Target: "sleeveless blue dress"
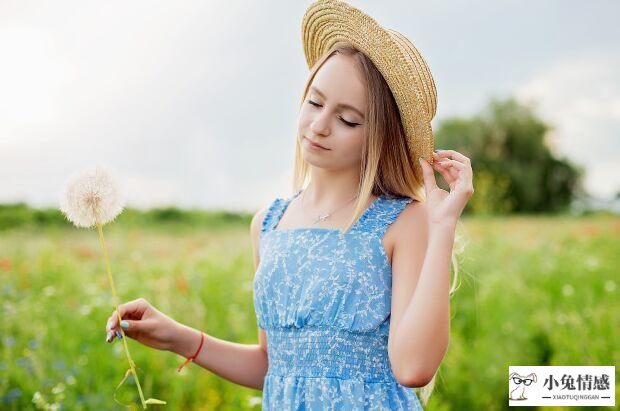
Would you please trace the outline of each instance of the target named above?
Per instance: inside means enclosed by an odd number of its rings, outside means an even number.
[[[263,386],[263,410],[422,410],[422,405],[413,389],[399,384],[393,374],[387,352],[391,305],[391,266],[382,244],[382,238],[387,228],[413,198],[382,195],[375,199],[345,235],[338,229],[310,227],[276,229],[277,224],[291,200],[300,194],[302,189],[288,199],[277,198],[270,204],[262,223],[259,245],[260,260],[253,282],[253,299],[258,326],[266,331],[269,363]]]

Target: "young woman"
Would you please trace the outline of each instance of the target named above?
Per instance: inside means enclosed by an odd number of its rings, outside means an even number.
[[[298,123],[295,160],[294,195],[277,199],[254,215],[250,228],[256,272],[254,279],[254,304],[257,316],[259,345],[246,345],[222,340],[172,320],[142,298],[119,306],[125,335],[153,348],[172,351],[237,384],[263,390],[263,409],[423,409],[418,395],[408,387],[423,387],[432,382],[449,344],[450,263],[457,221],[473,191],[470,159],[453,150],[441,150],[428,156],[432,165],[422,158],[432,136],[417,118],[403,116],[413,109],[428,124],[436,109],[434,84],[422,75],[418,87],[398,88],[398,75],[387,69],[376,47],[339,41],[313,58],[313,45],[322,44],[319,40],[304,43],[311,72],[304,91]],[[367,16],[347,4],[332,0],[313,3],[304,17],[304,32],[312,37],[314,20],[323,12],[340,13],[348,30],[358,30],[361,22],[368,24]],[[108,342],[119,329],[116,312],[108,318]],[[450,186],[449,193],[435,185],[434,169],[439,172]],[[402,62],[419,68],[423,60]],[[367,29],[361,36],[373,37]],[[426,105],[406,107],[406,103]]]

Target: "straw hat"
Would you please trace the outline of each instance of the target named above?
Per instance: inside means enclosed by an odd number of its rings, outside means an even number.
[[[435,115],[437,104],[437,96],[435,84],[428,66],[417,49],[406,37],[394,30],[382,27],[373,18],[356,8],[342,1],[334,0],[318,0],[309,5],[302,19],[302,41],[307,64],[309,68],[336,43],[343,42],[350,43],[368,56],[382,74],[390,88],[398,106],[406,135],[411,156],[415,166],[415,175],[423,182],[423,176],[418,157],[423,156],[429,163],[433,161],[434,139],[430,122]]]

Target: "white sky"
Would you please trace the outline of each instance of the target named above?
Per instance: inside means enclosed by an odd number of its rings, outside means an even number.
[[[220,208],[253,211],[278,196],[289,196],[299,98],[307,73],[300,37],[300,23],[308,1],[129,1],[90,2],[1,0],[0,11],[0,202],[25,201],[34,206],[56,206],[65,180],[73,172],[99,163],[108,166],[122,183],[128,205],[140,208],[173,204],[183,207]],[[587,168],[586,187],[595,195],[608,196],[620,189],[620,62],[620,3],[616,1],[401,1],[349,1],[383,24],[404,34],[415,43],[431,67],[438,88],[438,108],[433,127],[449,116],[474,114],[484,107],[491,96],[515,95],[523,101],[535,100],[541,116],[557,127],[550,138],[556,152]]]

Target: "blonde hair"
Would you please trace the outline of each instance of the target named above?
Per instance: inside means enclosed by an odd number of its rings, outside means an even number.
[[[338,43],[320,58],[311,69],[302,94],[301,105],[303,106],[309,89],[317,72],[328,59],[337,53],[353,58],[366,84],[367,108],[365,115],[365,132],[362,159],[360,163],[360,180],[358,188],[358,198],[353,216],[343,232],[348,232],[365,210],[365,206],[372,196],[384,194],[409,197],[419,201],[426,201],[426,197],[423,182],[418,180],[413,171],[418,154],[411,154],[407,146],[406,137],[396,102],[390,89],[381,73],[367,56],[349,43]],[[303,158],[301,152],[300,135],[297,134],[293,172],[293,192],[298,192],[310,180],[309,165]],[[413,388],[426,405],[435,385],[436,373],[426,386]],[[457,254],[463,250],[461,246],[457,251],[453,248],[451,260],[454,267],[454,277],[450,290],[451,297],[458,287],[456,283],[458,271]],[[460,241],[461,237],[457,234],[455,240]]]

